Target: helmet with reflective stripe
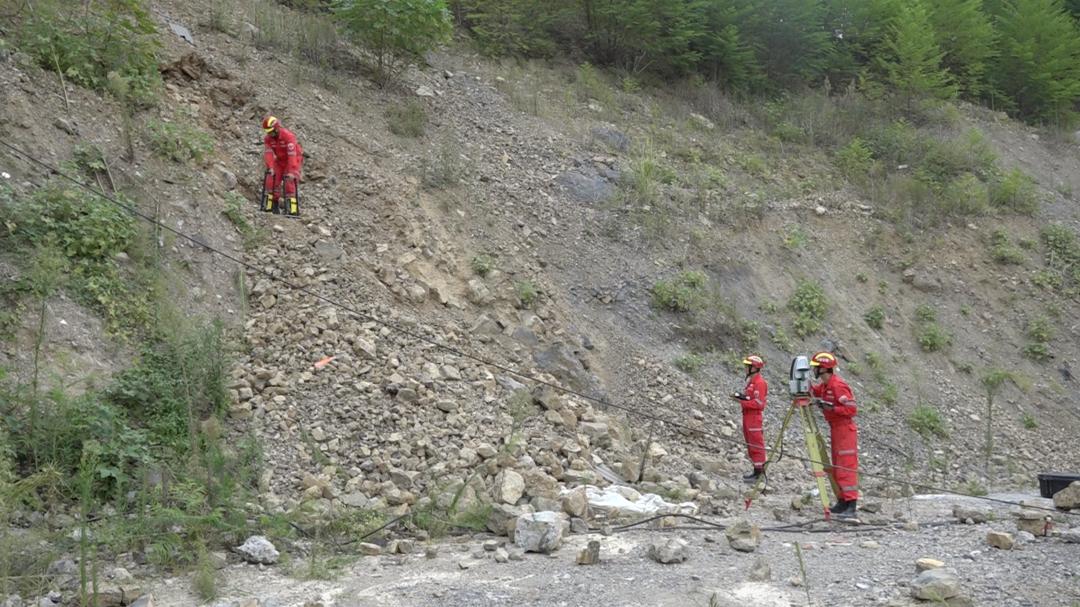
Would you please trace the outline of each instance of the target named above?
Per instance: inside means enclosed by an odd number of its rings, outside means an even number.
[[[757,355],[748,355],[742,360],[742,364],[758,369],[761,369],[765,365],[765,361],[761,357]]]
[[[264,132],[268,134],[274,130],[275,130],[278,124],[278,119],[273,116],[267,116],[262,122],[262,128]]]
[[[814,367],[819,367],[822,369],[834,369],[837,365],[837,360],[834,355],[828,352],[819,352],[814,354],[810,361],[810,365]]]

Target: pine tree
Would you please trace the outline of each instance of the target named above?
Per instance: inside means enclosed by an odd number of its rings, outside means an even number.
[[[948,69],[963,94],[974,97],[985,89],[986,70],[994,52],[995,32],[989,16],[983,10],[983,0],[932,0],[930,16],[936,38],[944,54],[942,64]]]
[[[999,55],[993,71],[995,84],[1000,92],[1007,96],[1017,114],[1026,119],[1042,122],[1066,122],[1072,118],[1074,104],[1080,97],[1080,32],[1075,21],[1065,10],[1060,0],[1008,0],[1004,5],[997,23],[999,34]]]
[[[944,54],[936,42],[926,10],[920,1],[913,1],[902,6],[892,26],[883,47],[883,56],[878,60],[885,77],[886,83],[894,87],[906,101],[909,106],[916,97],[929,96],[945,99],[955,96],[956,90],[947,72],[941,65]]]
[[[701,57],[698,69],[702,75],[728,89],[747,91],[756,87],[761,82],[762,74],[753,49],[736,24],[739,20],[739,13],[730,2],[713,1],[704,9],[705,30],[702,36],[695,44],[700,49]]]
[[[739,11],[738,29],[753,47],[759,63],[768,77],[766,82],[773,88],[792,88],[817,82],[826,64],[831,45],[832,34],[824,29],[825,9],[823,0],[732,0],[731,4]]]

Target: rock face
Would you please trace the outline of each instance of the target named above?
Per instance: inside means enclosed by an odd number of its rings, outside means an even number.
[[[725,533],[731,547],[735,550],[743,552],[753,552],[759,547],[761,536],[761,532],[758,527],[745,520],[741,520],[727,529]]]
[[[274,564],[278,561],[280,554],[271,542],[263,536],[251,536],[240,546],[234,550],[246,561],[255,564],[262,564],[269,565]]]
[[[986,538],[988,544],[993,547],[1004,550],[1010,550],[1015,546],[1015,541],[1012,535],[1005,532],[989,531]]]
[[[565,523],[565,515],[551,511],[518,516],[514,532],[514,543],[526,552],[550,553],[559,548],[561,544]]]
[[[648,556],[653,560],[663,564],[680,563],[686,561],[689,557],[688,543],[684,540],[676,538],[672,538],[664,541],[657,541],[651,544],[648,550]]]
[[[912,596],[918,599],[924,600],[941,601],[960,595],[960,583],[956,575],[951,570],[940,568],[924,571],[912,582],[911,589]]]
[[[1053,501],[1056,508],[1065,510],[1080,509],[1080,481],[1074,481],[1069,486],[1053,495]]]

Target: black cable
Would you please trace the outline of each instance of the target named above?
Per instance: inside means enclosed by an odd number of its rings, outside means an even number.
[[[44,169],[113,204],[148,223],[197,245],[246,269],[364,320],[380,325],[417,341],[425,343],[449,353],[470,359],[535,384],[551,388],[559,392],[652,421],[663,423],[724,442],[746,447],[748,443],[713,432],[697,428],[653,414],[621,405],[543,380],[485,358],[442,343],[327,297],[213,247],[188,234],[160,222],[134,208],[98,191],[32,155],[1,139],[0,144],[18,156]],[[1062,512],[1052,508],[1023,504],[986,496],[972,496],[950,489],[893,478],[885,475],[860,471],[856,469],[816,461],[808,457],[789,455],[794,459],[812,464],[818,464],[840,470],[851,471],[866,477],[897,483],[904,483],[920,489],[972,498],[1004,505],[1024,507],[1071,516],[1080,517],[1080,512]],[[648,403],[660,409],[666,408],[662,403],[649,399],[643,399]]]

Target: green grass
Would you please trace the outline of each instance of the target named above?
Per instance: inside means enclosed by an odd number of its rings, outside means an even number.
[[[916,319],[923,322],[932,322],[936,320],[937,316],[936,311],[932,306],[925,304],[921,304],[916,308],[915,313]]]
[[[907,419],[907,423],[910,428],[924,437],[929,439],[934,437],[947,438],[948,432],[944,420],[938,410],[932,407],[925,405],[918,405]]]
[[[471,259],[470,266],[473,272],[473,273],[481,277],[485,277],[491,273],[495,268],[495,259],[486,254],[478,254]]]
[[[514,283],[515,293],[522,308],[531,308],[536,302],[539,296],[540,292],[538,288],[534,282],[530,280],[523,280]]]
[[[153,120],[146,125],[146,131],[150,147],[159,157],[179,163],[186,163],[190,162],[199,163],[207,159],[214,149],[213,139],[205,132],[187,123],[166,122]]]
[[[674,365],[681,371],[688,374],[695,374],[704,365],[705,361],[704,357],[694,353],[688,353],[677,357],[674,361]]]
[[[1034,416],[1030,414],[1026,413],[1022,417],[1022,424],[1024,428],[1030,430],[1034,430],[1038,428],[1038,424]]]
[[[943,350],[950,345],[952,340],[951,335],[935,323],[930,323],[923,326],[919,331],[917,335],[917,339],[920,346],[925,352],[937,352]]]
[[[885,312],[882,306],[878,305],[869,309],[864,315],[864,319],[868,326],[876,330],[880,330],[883,328],[885,319]]]

